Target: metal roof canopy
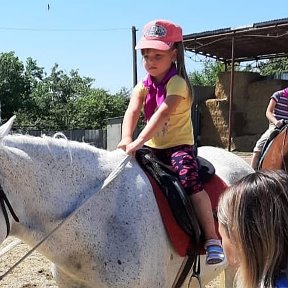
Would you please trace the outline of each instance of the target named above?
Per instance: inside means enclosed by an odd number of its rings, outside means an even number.
[[[228,117],[229,135],[228,150],[231,151],[231,132],[233,91],[234,83],[234,74],[235,62],[239,62],[269,59],[283,57],[288,57],[288,18],[282,19],[256,23],[250,26],[235,29],[227,28],[217,30],[191,34],[182,36],[185,50],[188,51],[218,60],[231,65],[231,74],[229,98],[229,113]]]
[[[264,59],[268,59],[288,56],[288,18],[282,19],[256,23],[250,26],[235,29],[227,28],[217,30],[191,34],[183,36],[184,47],[186,51],[188,51],[215,59],[227,63],[232,63],[232,41],[234,41],[234,61],[239,62],[250,61]]]

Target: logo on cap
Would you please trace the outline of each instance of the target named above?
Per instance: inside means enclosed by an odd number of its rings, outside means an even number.
[[[166,28],[162,26],[155,24],[157,25],[154,25],[148,28],[145,32],[144,36],[147,37],[152,37],[161,38],[166,36],[167,32]]]

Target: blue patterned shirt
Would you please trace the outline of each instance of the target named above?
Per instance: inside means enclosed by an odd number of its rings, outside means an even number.
[[[274,117],[278,120],[285,119],[283,120],[288,120],[288,97],[284,96],[284,90],[282,90],[275,92],[271,97],[271,99],[274,99],[276,103],[275,108],[273,113]]]

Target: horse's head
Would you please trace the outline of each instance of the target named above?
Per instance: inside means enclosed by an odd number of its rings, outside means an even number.
[[[0,188],[0,198],[1,208],[0,213],[1,213],[3,217],[3,221],[0,222],[0,227],[1,225],[0,232],[0,243],[4,240],[9,233],[10,232],[11,224],[11,215],[14,219],[14,220],[18,221],[18,219],[14,212],[14,211],[1,185]],[[15,117],[16,116],[14,116],[10,118],[10,120],[1,126],[0,127],[0,141],[7,135],[8,135],[12,127]]]

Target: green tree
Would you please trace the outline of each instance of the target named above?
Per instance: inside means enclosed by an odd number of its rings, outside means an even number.
[[[189,78],[192,84],[193,85],[210,86],[214,86],[216,82],[217,78],[219,72],[221,72],[225,71],[225,67],[223,63],[219,61],[211,60],[207,60],[203,62],[203,69],[200,71],[195,71],[191,73],[189,73]]]
[[[37,67],[36,62],[30,61],[30,66],[34,69],[27,69],[27,73],[33,88],[30,97],[29,105],[17,112],[17,124],[20,126],[32,126],[43,129],[67,129],[74,116],[74,101],[78,98],[83,96],[89,93],[93,80],[92,78],[84,77],[80,76],[77,70],[71,70],[68,75],[58,68],[60,67],[56,64],[52,67],[50,75],[43,74],[41,68]]]
[[[123,116],[127,107],[128,103],[128,90],[121,90],[118,94],[114,95],[109,94],[106,90],[102,89],[92,89],[88,94],[76,99],[74,105],[75,112],[71,125],[78,128],[99,129],[105,128],[107,124],[107,119],[116,117]]]
[[[0,90],[1,112],[1,120],[5,121],[9,119],[15,112],[24,107],[31,91],[30,83],[25,74],[24,64],[15,55],[13,51],[8,53],[0,53]]]
[[[288,71],[288,57],[284,57],[280,58],[270,59],[266,61],[261,61],[258,66],[259,71],[261,75],[265,76],[270,75],[272,75],[278,72],[281,72]]]

